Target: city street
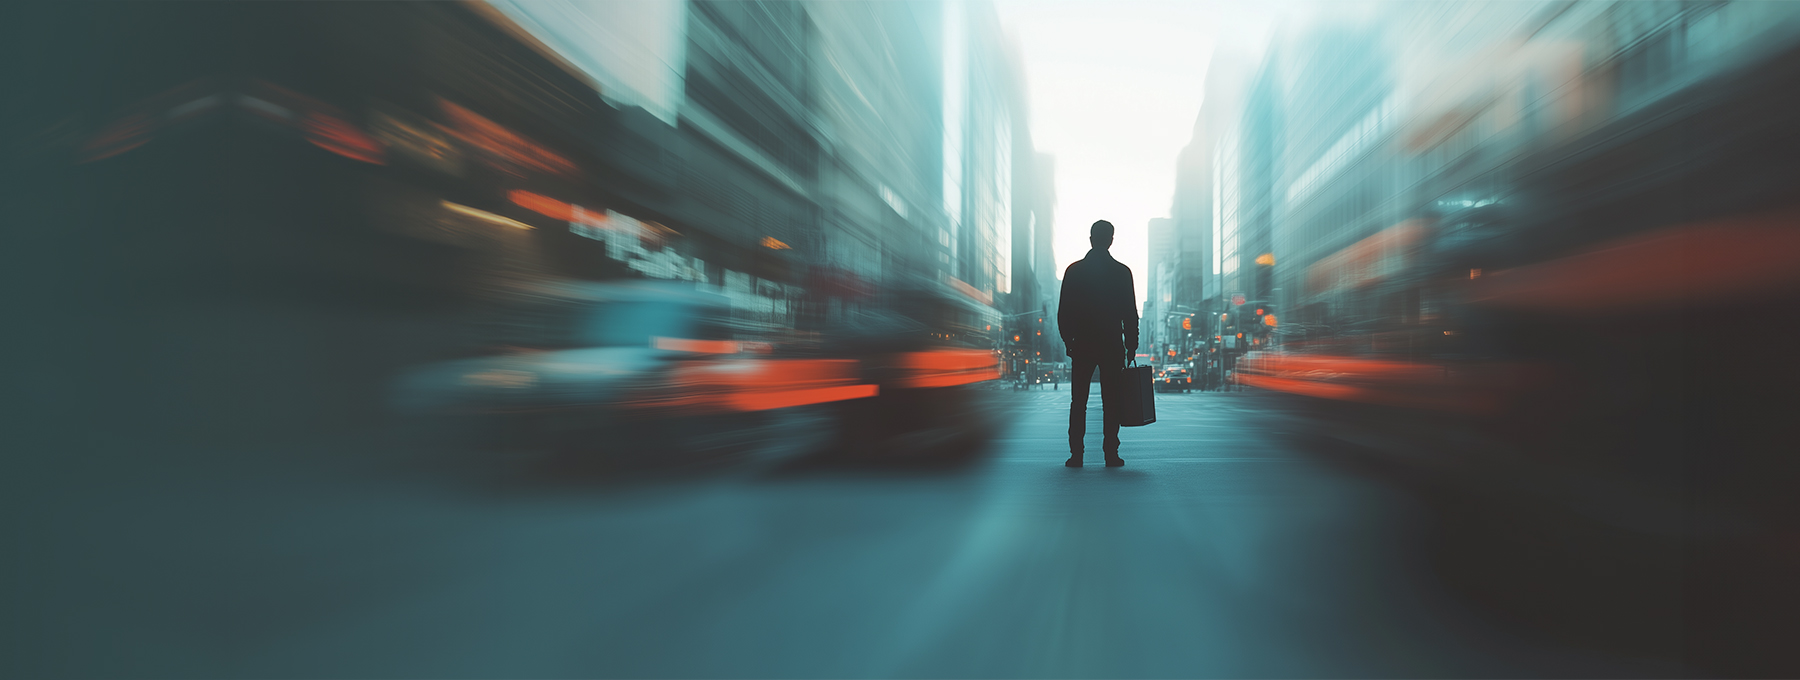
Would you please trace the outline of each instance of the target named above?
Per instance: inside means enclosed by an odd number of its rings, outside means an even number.
[[[1096,2],[791,0],[15,4],[8,156],[7,333],[7,419],[0,432],[0,678],[1183,678],[1800,677],[1800,353],[1800,124],[1800,2]],[[1147,363],[1161,388],[1230,386],[1232,391],[1158,392],[1155,424],[1123,430],[1122,469],[1103,466],[1101,389],[1089,401],[1085,468],[1065,468],[1071,373],[1109,355]]]
[[[1429,512],[1409,495],[1282,443],[1291,423],[1265,392],[1162,394],[1157,424],[1124,430],[1124,468],[1063,468],[1067,388],[995,393],[1014,406],[1001,438],[968,466],[947,470],[844,469],[840,466],[618,480],[443,484],[398,471],[324,476],[311,464],[276,471],[234,467],[208,483],[173,468],[124,470],[116,483],[83,486],[131,511],[62,516],[41,528],[65,538],[35,557],[72,568],[40,574],[43,620],[29,635],[78,642],[58,663],[75,675],[353,677],[1193,677],[1650,675],[1670,672],[1657,665],[1563,653],[1503,630],[1439,585],[1420,552]],[[1090,410],[1089,450],[1098,453],[1098,394]]]

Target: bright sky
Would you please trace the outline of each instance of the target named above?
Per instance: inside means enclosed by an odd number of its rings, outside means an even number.
[[[1055,253],[1059,269],[1086,255],[1089,224],[1103,218],[1117,227],[1113,256],[1133,269],[1139,305],[1145,295],[1148,220],[1170,215],[1176,157],[1188,142],[1202,102],[1206,67],[1221,31],[1226,44],[1256,50],[1275,9],[1250,3],[1151,1],[996,0],[1005,31],[1019,42],[1030,92],[1032,130],[1036,149],[1056,155]]]

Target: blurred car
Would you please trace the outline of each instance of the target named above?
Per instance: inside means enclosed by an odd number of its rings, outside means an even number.
[[[636,378],[673,358],[676,354],[655,345],[654,338],[711,339],[707,321],[718,321],[726,306],[723,298],[652,282],[613,284],[568,282],[523,285],[504,289],[480,322],[484,355],[423,366],[401,379],[395,403],[404,412],[482,411],[605,404],[615,403]]]
[[[638,466],[656,466],[735,457],[800,455],[807,449],[803,434],[814,430],[792,419],[821,416],[795,407],[875,395],[874,385],[861,384],[854,361],[774,358],[767,343],[733,338],[728,299],[683,282],[634,281],[617,283],[559,282],[525,285],[506,290],[485,323],[486,334],[497,342],[484,355],[419,366],[399,378],[393,403],[402,414],[445,417],[476,428],[475,436],[495,448],[577,454]]]
[[[948,464],[971,459],[1003,419],[1003,401],[995,398],[995,389],[1004,387],[989,331],[1000,323],[995,311],[936,281],[909,281],[897,286],[864,308],[831,324],[826,345],[830,356],[852,358],[861,366],[863,381],[878,387],[879,394],[871,399],[848,400],[832,405],[835,456],[847,463],[886,465]]]
[[[1168,368],[1161,372],[1156,379],[1154,384],[1157,391],[1175,391],[1186,392],[1191,390],[1193,386],[1193,378],[1186,368]]]

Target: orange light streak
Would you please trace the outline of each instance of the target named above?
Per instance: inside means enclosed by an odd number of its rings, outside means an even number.
[[[654,337],[651,344],[654,349],[707,354],[732,354],[737,353],[742,349],[739,342],[727,340],[701,340],[678,338]]]
[[[1239,382],[1254,387],[1318,398],[1427,410],[1469,414],[1491,413],[1497,409],[1499,401],[1488,395],[1464,392],[1454,394],[1397,392],[1315,380],[1276,377],[1251,373],[1240,373],[1237,377]]]
[[[1618,310],[1652,311],[1694,300],[1697,292],[1713,298],[1747,298],[1784,293],[1800,285],[1800,209],[1790,209],[1679,226],[1618,240],[1586,252],[1545,263],[1489,273],[1478,278],[1474,300],[1492,305],[1576,313]]]
[[[901,375],[895,385],[904,388],[927,388],[952,386],[998,379],[1000,375],[998,363],[991,353],[983,350],[943,349],[930,351],[903,353],[897,357]]]
[[[727,402],[733,410],[749,412],[793,407],[878,396],[878,386],[871,384],[852,385],[796,390],[774,391],[745,391],[732,394]]]
[[[529,191],[519,190],[513,190],[508,193],[509,200],[517,205],[554,219],[561,221],[574,222],[575,218],[574,208],[571,204]]]
[[[673,370],[668,379],[657,387],[635,395],[625,401],[627,407],[646,410],[703,413],[726,411],[759,411],[877,396],[878,385],[856,383],[859,364],[853,360],[782,359],[778,360],[701,360],[684,362]]]
[[[922,375],[903,378],[897,382],[897,387],[918,389],[955,386],[998,379],[1001,375],[996,367],[989,370]]]
[[[469,144],[517,166],[556,175],[575,175],[579,169],[574,162],[549,150],[532,140],[465,108],[440,98],[439,103],[452,124],[456,135]]]
[[[307,114],[300,124],[300,128],[310,143],[333,153],[358,161],[379,165],[385,165],[385,146],[345,120],[326,114],[313,112]]]

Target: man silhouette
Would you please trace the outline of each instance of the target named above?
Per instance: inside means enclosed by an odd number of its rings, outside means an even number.
[[[1125,362],[1135,355],[1139,337],[1133,279],[1130,269],[1112,258],[1108,251],[1113,242],[1114,228],[1110,222],[1102,220],[1094,222],[1090,231],[1091,249],[1083,259],[1065,269],[1057,318],[1059,332],[1072,360],[1069,441],[1071,456],[1064,465],[1079,468],[1083,461],[1086,410],[1090,389],[1090,378],[1098,369],[1101,385],[1104,431],[1103,450],[1107,467],[1123,466],[1124,462],[1119,456],[1119,424],[1116,409],[1122,387],[1118,382]]]

